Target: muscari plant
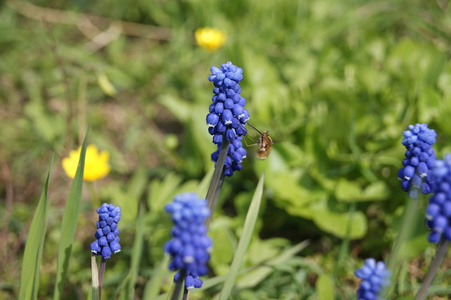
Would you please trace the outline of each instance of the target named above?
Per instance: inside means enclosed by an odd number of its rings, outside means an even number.
[[[431,230],[428,236],[428,241],[439,245],[436,251],[435,256],[430,266],[428,271],[423,280],[422,285],[415,298],[415,300],[421,300],[427,297],[428,290],[448,250],[449,244],[451,240],[451,154],[446,154],[443,160],[436,160],[432,169],[432,174],[434,178],[433,195],[429,197],[429,203],[426,210],[426,224]]]
[[[121,208],[112,204],[103,203],[96,211],[99,216],[99,219],[96,224],[97,229],[94,235],[96,239],[91,245],[90,247],[92,254],[92,269],[93,287],[92,285],[93,293],[94,298],[98,295],[94,295],[98,292],[100,298],[101,298],[101,294],[107,259],[111,258],[111,255],[120,252],[121,248],[119,242],[120,240],[118,236],[119,232],[118,223],[121,218]],[[100,266],[100,272],[97,274],[96,261],[95,256],[101,256],[102,258]]]
[[[401,230],[391,252],[387,270],[384,262],[377,262],[372,258],[366,260],[362,268],[355,271],[355,275],[362,280],[357,295],[359,300],[383,299],[390,296],[396,281],[396,271],[400,269],[399,262],[402,250],[409,236],[409,231],[414,212],[417,206],[420,193],[425,194],[434,193],[429,199],[429,204],[426,210],[426,222],[431,231],[427,239],[433,243],[440,243],[433,261],[420,289],[416,295],[414,300],[421,300],[426,298],[428,290],[439,267],[447,251],[451,233],[451,203],[450,199],[451,191],[451,155],[446,155],[444,160],[437,160],[433,146],[436,140],[437,133],[426,124],[409,125],[409,130],[404,131],[402,143],[406,149],[405,157],[402,168],[398,171],[398,177],[401,181],[401,187],[403,191],[407,192],[410,199],[405,210]],[[393,274],[393,279],[390,285],[390,278]],[[384,289],[389,286],[389,289]]]
[[[219,68],[212,66],[210,70],[212,74],[208,78],[214,85],[212,100],[206,119],[208,130],[217,149],[211,154],[211,159],[215,164],[215,169],[205,200],[196,200],[198,195],[186,194],[174,198],[174,202],[166,206],[166,211],[172,214],[174,225],[172,232],[173,238],[165,245],[165,249],[172,257],[169,267],[172,270],[181,270],[174,275],[175,288],[171,299],[178,299],[184,280],[183,299],[189,298],[188,290],[202,287],[202,281],[197,277],[207,274],[206,262],[208,262],[212,244],[210,239],[206,235],[225,177],[229,177],[243,168],[241,164],[247,153],[242,144],[243,137],[248,133],[245,125],[249,119],[249,113],[244,107],[246,100],[241,95],[241,89],[239,83],[243,78],[243,70],[228,61]],[[234,261],[235,265],[240,265],[251,236],[242,234],[247,237],[240,240],[242,250],[237,252]],[[221,295],[222,298],[227,298],[231,290],[230,283],[234,281],[237,274],[232,268]],[[255,223],[259,205],[254,205],[248,220],[252,219],[247,227],[252,229]],[[196,207],[193,211],[192,206]]]
[[[249,119],[249,113],[244,107],[246,101],[241,95],[240,81],[243,77],[243,70],[228,62],[219,68],[211,67],[211,74],[208,78],[214,85],[212,101],[206,121],[216,149],[210,157],[215,163],[215,169],[205,200],[192,193],[176,195],[172,203],[166,205],[165,209],[171,216],[174,225],[171,232],[172,237],[165,245],[163,250],[172,257],[168,269],[178,271],[174,276],[174,287],[171,299],[178,299],[182,288],[184,300],[188,298],[190,290],[202,287],[203,283],[199,277],[208,274],[208,263],[213,244],[207,234],[209,225],[225,178],[242,169],[241,164],[247,153],[242,144],[243,138],[247,132],[245,126]],[[407,192],[411,200],[407,206],[402,228],[409,227],[412,212],[415,208],[420,194],[432,193],[426,213],[427,223],[431,229],[428,241],[440,244],[433,262],[415,299],[424,299],[437,270],[446,253],[451,235],[451,155],[447,155],[444,160],[436,160],[433,147],[437,134],[425,124],[409,125],[409,130],[405,131],[402,143],[406,148],[405,158],[399,174],[402,189]],[[92,281],[92,299],[100,299],[106,260],[121,249],[119,242],[117,225],[121,216],[120,207],[104,203],[97,211],[99,218],[95,235],[96,240],[91,244],[93,276]],[[57,281],[55,287],[55,299],[61,298],[70,254],[66,249],[72,244],[80,206],[82,185],[87,144],[85,140],[79,151],[80,158],[77,168],[63,219],[62,231],[65,235],[61,242],[58,260]],[[389,284],[391,275],[397,267],[399,252],[408,235],[401,230],[389,260],[388,269],[385,264],[374,259],[367,259],[363,267],[355,271],[355,275],[362,280],[357,291],[357,299],[381,299],[385,295],[388,299],[390,289],[385,289]],[[39,266],[48,211],[47,193],[49,180],[47,180],[44,193],[39,204],[32,228],[41,232],[38,239],[27,241],[23,270],[20,285],[20,295],[29,298],[36,298],[39,278]],[[251,203],[240,240],[228,274],[225,280],[219,299],[228,298],[250,241],[257,217],[263,188],[263,175],[262,175]],[[97,269],[97,264],[95,258],[98,254],[102,257],[100,275]],[[25,273],[27,263],[33,271]],[[37,257],[33,253],[34,249],[39,250]],[[392,286],[397,276],[392,276]]]

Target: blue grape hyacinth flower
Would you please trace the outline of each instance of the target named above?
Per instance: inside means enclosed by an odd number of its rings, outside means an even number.
[[[443,160],[436,160],[432,172],[435,181],[433,190],[434,194],[429,199],[429,203],[426,210],[426,216],[427,224],[431,231],[428,237],[428,240],[433,243],[437,243],[444,239],[451,241],[451,154],[446,154]]]
[[[414,125],[409,125],[409,130],[404,131],[402,143],[406,148],[405,158],[403,161],[403,166],[398,173],[398,177],[401,181],[401,186],[404,192],[408,192],[409,197],[413,199],[418,198],[418,193],[419,189],[423,194],[428,194],[431,192],[433,181],[430,171],[434,164],[436,157],[433,147],[432,147],[436,140],[437,133],[433,129],[429,129],[427,124],[418,124]]]
[[[239,83],[243,78],[243,69],[237,67],[230,62],[225,63],[219,68],[212,66],[210,70],[212,74],[208,78],[214,85],[212,103],[209,108],[209,113],[206,118],[209,133],[213,136],[213,143],[217,145],[217,150],[211,154],[212,161],[217,162],[222,143],[223,134],[230,143],[224,168],[224,175],[228,176],[232,176],[234,171],[238,171],[242,169],[241,163],[246,156],[247,152],[242,145],[242,139],[247,133],[245,126],[249,119],[249,113],[244,107],[246,100],[241,95],[241,90]]]
[[[173,238],[166,242],[164,248],[165,252],[171,255],[171,260],[169,264],[169,270],[178,270],[174,277],[174,281],[178,281],[182,270],[185,275],[185,286],[188,290],[201,287],[203,282],[199,277],[208,274],[208,269],[207,264],[210,258],[210,253],[212,249],[212,241],[207,235],[207,228],[204,224],[205,220],[210,214],[206,199],[199,199],[195,193],[183,193],[175,196],[172,203],[165,205],[165,211],[171,214],[174,225],[171,232]]]
[[[97,229],[95,235],[96,241],[93,242],[90,247],[92,252],[96,255],[101,255],[105,259],[109,259],[111,255],[115,253],[120,252],[121,248],[118,235],[119,234],[118,223],[121,217],[121,208],[112,204],[103,203],[101,207],[96,210],[99,215],[99,220],[97,223]]]
[[[387,269],[384,262],[376,262],[375,258],[370,258],[365,260],[365,262],[363,266],[355,271],[355,275],[362,280],[359,287],[357,291],[357,300],[383,300],[382,296],[384,288],[386,288],[390,283],[391,272]]]

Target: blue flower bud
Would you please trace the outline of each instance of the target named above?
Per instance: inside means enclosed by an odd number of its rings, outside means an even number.
[[[207,123],[208,126],[212,127],[217,125],[219,121],[219,115],[215,113],[212,113],[208,114],[206,119]]]
[[[233,114],[231,110],[229,109],[224,109],[223,113],[222,114],[222,120],[226,126],[232,124]]]
[[[112,253],[112,252],[109,246],[108,245],[103,247],[102,246],[101,254],[104,259],[109,259],[111,257]]]
[[[224,110],[224,103],[222,102],[217,102],[214,108],[214,112],[219,115],[220,114],[222,114]],[[218,119],[219,121],[219,116]]]
[[[220,134],[215,134],[213,137],[213,143],[216,144],[221,144],[222,142],[222,135]]]
[[[234,106],[234,103],[232,99],[228,98],[227,98],[224,103],[224,107],[227,109],[231,110]]]
[[[235,131],[234,129],[227,129],[226,132],[226,140],[231,141],[233,141],[234,140],[236,136]]]

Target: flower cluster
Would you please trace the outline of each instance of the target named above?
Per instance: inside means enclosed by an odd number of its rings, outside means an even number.
[[[117,224],[120,220],[121,216],[121,208],[112,204],[103,203],[101,207],[96,210],[99,215],[99,220],[97,223],[97,230],[95,234],[96,241],[91,244],[91,252],[97,255],[101,255],[105,259],[110,258],[112,254],[120,251],[121,247],[119,243],[119,236],[118,238],[119,229],[117,228]]]
[[[430,173],[430,170],[433,166],[436,156],[432,147],[436,140],[437,133],[432,129],[428,128],[427,124],[418,124],[414,125],[409,125],[409,130],[403,132],[404,140],[403,138],[402,143],[406,148],[405,158],[403,161],[403,166],[398,173],[398,177],[401,181],[402,190],[408,192],[409,198],[418,198],[418,189],[424,194],[428,194],[431,192],[433,181],[433,177]]]
[[[83,178],[86,181],[95,181],[104,177],[110,172],[110,166],[108,162],[109,158],[109,153],[106,151],[101,151],[100,153],[95,145],[92,144],[87,146],[86,150],[84,171]],[[62,160],[62,166],[67,175],[71,178],[74,178],[76,173],[80,156],[81,150],[80,146],[76,151],[72,150],[67,157]]]
[[[209,106],[209,113],[206,118],[209,133],[213,136],[213,143],[217,145],[217,150],[211,155],[212,161],[217,162],[222,143],[223,135],[230,143],[224,167],[224,175],[228,176],[232,176],[234,171],[238,171],[242,169],[241,162],[246,156],[247,152],[242,146],[242,142],[243,136],[247,134],[247,130],[244,125],[249,121],[249,113],[244,107],[246,100],[240,96],[241,89],[238,83],[243,78],[242,69],[237,67],[230,62],[226,62],[220,69],[214,66],[210,69],[212,73],[208,78],[215,86],[213,90],[214,94],[212,98],[213,103]]]
[[[167,242],[164,247],[165,252],[169,253],[172,258],[169,265],[169,270],[179,270],[174,277],[174,281],[177,281],[180,276],[180,271],[183,271],[185,275],[185,287],[188,289],[201,288],[203,281],[198,277],[208,274],[208,269],[207,264],[210,258],[210,253],[212,249],[212,241],[207,235],[207,229],[204,223],[210,212],[205,199],[198,199],[197,195],[193,193],[185,193],[175,196],[173,202],[166,205],[165,210],[172,215],[174,225],[171,233],[173,238]]]
[[[375,258],[365,259],[365,264],[361,268],[356,270],[355,274],[358,278],[362,279],[362,281],[357,292],[357,300],[370,300],[383,299],[380,297],[384,288],[390,284],[390,280],[391,272],[386,269],[384,262],[376,262]]]
[[[426,211],[427,225],[432,230],[428,237],[428,240],[433,243],[437,243],[444,239],[451,241],[451,154],[446,154],[443,160],[436,160],[432,172],[435,182],[433,191],[434,193],[429,199],[429,203]]]
[[[223,46],[226,40],[226,36],[225,33],[218,29],[214,28],[204,27],[206,28],[198,28],[195,32],[195,37],[196,41],[201,48],[209,52],[213,52]]]

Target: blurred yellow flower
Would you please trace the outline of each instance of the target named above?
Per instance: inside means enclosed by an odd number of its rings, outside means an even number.
[[[212,52],[216,51],[219,48],[223,46],[226,40],[226,36],[225,33],[218,29],[214,28],[204,27],[206,28],[198,28],[195,32],[195,37],[196,41],[200,47],[207,51]]]
[[[109,154],[106,150],[99,152],[96,146],[92,144],[87,146],[85,160],[85,164],[83,180],[88,181],[95,181],[104,177],[108,174],[110,170],[110,166],[108,162],[109,158]],[[73,150],[70,152],[68,157],[63,158],[62,162],[62,166],[66,173],[70,178],[74,178],[75,176],[79,160],[81,150],[80,146],[77,151]]]

